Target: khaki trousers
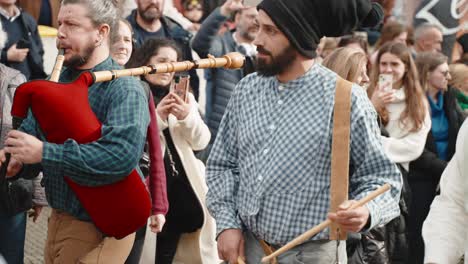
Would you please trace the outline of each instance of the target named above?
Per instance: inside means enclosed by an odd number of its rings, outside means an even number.
[[[117,264],[124,263],[130,253],[135,237],[134,233],[120,240],[109,237],[104,237],[102,233],[90,222],[81,221],[70,215],[54,209],[51,214],[48,225],[48,231],[44,255],[46,264]]]

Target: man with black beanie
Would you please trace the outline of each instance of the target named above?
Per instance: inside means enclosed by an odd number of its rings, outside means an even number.
[[[354,85],[351,92],[351,115],[349,196],[351,200],[341,205],[336,213],[328,214],[330,199],[331,149],[334,99],[337,78],[336,74],[315,63],[315,51],[320,38],[324,36],[335,37],[350,33],[359,26],[373,26],[381,21],[382,9],[368,0],[264,0],[258,5],[259,13],[257,20],[259,31],[254,43],[257,47],[257,73],[249,75],[239,82],[230,100],[220,126],[207,166],[207,182],[209,189],[206,200],[208,209],[215,219],[217,226],[219,257],[231,263],[237,263],[237,257],[245,258],[248,263],[259,263],[264,254],[262,244],[275,250],[329,217],[345,231],[360,232],[388,222],[399,214],[398,204],[401,186],[401,176],[397,168],[385,155],[380,139],[375,111],[362,88]],[[306,242],[281,255],[277,259],[279,263],[335,263],[337,254],[341,263],[346,263],[345,242],[338,245],[329,239],[331,234],[325,229]],[[348,207],[385,183],[390,183],[391,190],[364,206],[352,210]]]

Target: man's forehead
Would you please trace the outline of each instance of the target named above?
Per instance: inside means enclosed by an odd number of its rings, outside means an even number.
[[[266,12],[260,9],[258,13],[258,15],[256,19],[258,23],[264,26],[270,26],[276,28],[278,28],[277,27],[273,21]]]
[[[58,15],[58,20],[65,19],[80,19],[87,16],[89,14],[88,13],[86,9],[83,5],[77,4],[67,4],[61,6]]]
[[[241,10],[241,12],[242,14],[247,15],[257,15],[258,13],[257,9],[255,8],[257,7],[248,7]]]

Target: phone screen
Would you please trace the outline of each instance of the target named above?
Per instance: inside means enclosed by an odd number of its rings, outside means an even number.
[[[188,96],[187,96],[189,84],[189,76],[186,76],[182,77],[176,76],[173,81],[173,82],[170,87],[170,91],[178,95],[183,101],[187,103]]]
[[[384,92],[390,91],[392,90],[393,80],[393,75],[391,74],[380,74],[379,77],[378,86],[381,91],[386,91]]]

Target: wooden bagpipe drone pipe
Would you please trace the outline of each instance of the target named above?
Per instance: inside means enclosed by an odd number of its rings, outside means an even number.
[[[14,98],[11,113],[13,117],[14,129],[19,128],[22,120],[26,117],[30,109],[47,141],[53,143],[62,144],[70,138],[80,144],[91,143],[101,138],[101,123],[92,110],[88,100],[88,87],[98,82],[110,81],[123,76],[136,76],[149,74],[185,71],[196,68],[211,68],[222,67],[230,69],[237,69],[242,67],[244,63],[244,57],[239,53],[229,53],[219,58],[211,57],[194,61],[186,61],[170,63],[162,63],[130,69],[82,73],[77,79],[70,83],[59,83],[46,80],[38,80],[25,83],[17,88]],[[121,181],[108,185],[94,187],[79,185],[64,174],[65,181],[73,191],[97,228],[106,235],[120,239],[134,232],[139,228],[145,225],[151,213],[151,200],[148,192],[142,180],[137,171],[133,170],[130,174]],[[7,159],[0,171],[0,178],[5,176],[10,156],[7,152]],[[51,77],[52,81],[60,71],[56,68]]]

